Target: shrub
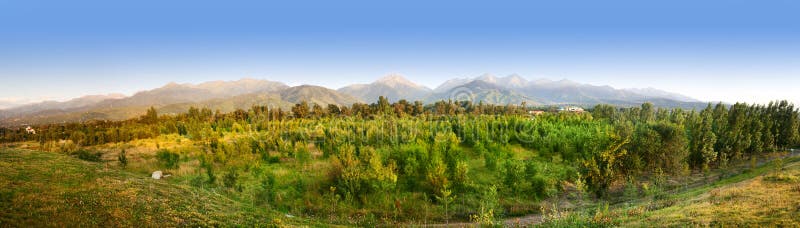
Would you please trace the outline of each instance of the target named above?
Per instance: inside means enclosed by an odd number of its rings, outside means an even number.
[[[624,187],[623,196],[625,198],[632,199],[638,197],[639,193],[639,190],[633,178],[629,178],[626,182]]]
[[[179,164],[180,155],[176,153],[170,151],[166,149],[162,149],[158,151],[156,155],[157,159],[161,164],[164,168],[171,169],[177,168]]]
[[[100,162],[101,160],[102,153],[98,152],[90,152],[86,150],[82,149],[75,152],[75,153],[79,159],[87,161],[96,162]]]
[[[223,182],[224,186],[228,188],[232,188],[236,187],[238,189],[237,190],[241,191],[241,187],[237,186],[238,178],[239,177],[238,172],[234,169],[232,169],[223,176]]]
[[[276,181],[275,176],[271,173],[267,173],[267,175],[261,180],[260,185],[261,188],[258,188],[256,191],[255,200],[254,200],[257,205],[265,205],[271,202],[274,197],[275,199],[276,193],[275,189],[276,187]]]
[[[550,195],[551,191],[551,184],[549,180],[543,176],[537,175],[531,179],[531,187],[532,195],[538,199],[542,199]]]
[[[518,193],[521,189],[524,183],[523,182],[525,178],[525,166],[521,161],[514,159],[510,159],[506,161],[504,173],[505,173],[503,180],[506,187],[510,189],[512,193]]]

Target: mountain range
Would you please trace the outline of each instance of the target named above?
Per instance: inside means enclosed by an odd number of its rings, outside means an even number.
[[[616,89],[609,86],[600,86],[578,83],[564,79],[556,81],[544,79],[530,81],[516,74],[503,77],[486,74],[471,78],[458,78],[449,80],[433,89],[412,82],[397,74],[391,74],[368,84],[356,84],[343,87],[337,90],[312,85],[290,86],[280,82],[247,78],[235,81],[214,81],[197,84],[184,84],[170,83],[162,87],[139,92],[129,96],[118,94],[84,96],[63,102],[47,101],[8,108],[0,110],[0,125],[9,126],[48,123],[77,122],[92,120],[120,120],[132,118],[141,115],[148,107],[156,107],[160,113],[177,113],[184,112],[191,106],[208,108],[228,112],[238,109],[246,109],[254,105],[266,105],[288,109],[295,103],[303,101],[325,105],[329,104],[348,105],[355,103],[373,103],[382,95],[393,102],[401,99],[431,103],[441,100],[467,100],[492,104],[525,104],[540,106],[575,105],[587,107],[603,103],[621,106],[635,106],[647,101],[661,107],[672,107],[693,108],[704,107],[706,103],[684,95],[651,88],[633,89]]]

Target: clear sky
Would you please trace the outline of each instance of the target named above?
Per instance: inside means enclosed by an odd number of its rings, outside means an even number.
[[[0,101],[62,100],[89,94],[123,93],[129,95],[140,90],[155,88],[172,81],[193,83],[214,80],[232,80],[248,77],[286,82],[291,85],[313,84],[336,88],[353,83],[367,83],[390,73],[399,73],[431,88],[450,78],[477,76],[486,72],[501,76],[516,73],[528,78],[568,79],[579,82],[623,88],[652,87],[683,94],[707,101],[727,101],[764,102],[775,99],[787,99],[800,104],[800,2],[792,0],[623,1],[619,0],[503,1],[295,1],[291,3],[219,1],[74,1],[0,0]]]

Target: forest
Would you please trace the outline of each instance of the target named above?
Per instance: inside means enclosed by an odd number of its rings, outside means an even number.
[[[551,107],[534,107],[524,104],[495,105],[462,101],[441,101],[430,104],[401,100],[393,103],[382,97],[375,104],[325,105],[301,102],[286,110],[265,105],[228,113],[196,108],[178,115],[162,115],[153,107],[142,117],[121,121],[99,121],[32,126],[37,134],[30,134],[23,128],[0,128],[0,140],[5,144],[31,142],[39,150],[68,154],[87,161],[107,163],[116,168],[147,175],[158,169],[170,174],[168,181],[216,191],[233,199],[295,216],[314,219],[331,224],[370,226],[381,224],[441,224],[455,222],[497,224],[504,218],[541,213],[548,199],[561,198],[574,202],[611,200],[624,194],[663,195],[669,178],[708,172],[790,149],[800,144],[800,115],[794,105],[784,100],[763,105],[739,103],[732,104],[710,104],[702,110],[664,109],[647,102],[638,107],[594,106],[583,112],[560,112]],[[530,114],[534,110],[544,110],[543,114]]]

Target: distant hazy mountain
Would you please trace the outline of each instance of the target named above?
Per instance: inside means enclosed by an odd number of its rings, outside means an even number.
[[[180,113],[193,106],[228,112],[238,109],[246,109],[254,105],[265,105],[287,109],[296,103],[303,101],[325,105],[331,104],[348,105],[358,102],[371,103],[376,101],[379,96],[385,96],[393,102],[403,98],[412,101],[419,100],[430,103],[440,100],[471,100],[476,103],[481,102],[495,104],[518,104],[525,102],[530,105],[558,105],[569,104],[587,106],[604,103],[622,106],[634,106],[648,101],[659,107],[703,108],[706,104],[686,96],[651,88],[641,89],[616,89],[609,86],[598,86],[563,80],[538,79],[530,81],[518,75],[499,77],[489,74],[485,74],[474,78],[465,78],[448,80],[434,90],[414,83],[398,75],[389,75],[369,84],[357,84],[334,90],[319,86],[307,85],[291,87],[279,82],[253,79],[244,79],[236,81],[215,81],[196,84],[181,84],[171,83],[159,88],[140,92],[128,97],[116,94],[108,95],[87,96],[63,102],[49,101],[0,110],[0,125],[12,125],[85,121],[98,119],[119,120],[135,117],[144,113],[148,107],[156,107],[162,113]]]
[[[194,104],[213,99],[228,98],[244,94],[258,92],[275,92],[289,87],[282,83],[263,80],[249,79],[242,79],[237,81],[216,81],[197,84],[184,84],[170,83],[162,87],[137,93],[129,97],[119,95],[97,96],[87,96],[64,102],[44,102],[0,111],[3,123],[24,124],[31,122],[48,122],[81,121],[96,119],[124,119],[139,115],[150,106],[159,107],[176,104]]]
[[[289,87],[283,83],[264,80],[246,79],[242,79],[237,81],[217,81],[202,83],[197,85],[191,84],[184,84],[170,83],[162,87],[151,90],[139,92],[127,98],[102,102],[90,108],[104,107],[107,108],[133,106],[160,106],[181,103],[190,103],[199,102],[212,99],[232,97],[238,95],[259,92],[274,92]]]
[[[207,90],[216,95],[221,97],[230,96],[260,92],[272,92],[288,88],[288,87],[285,83],[254,79],[249,78],[245,78],[237,81],[215,81],[202,83],[193,87]]]
[[[393,74],[382,78],[370,84],[355,84],[338,89],[339,92],[353,96],[367,102],[372,102],[377,101],[379,96],[384,96],[392,102],[402,99],[406,99],[411,101],[416,100],[420,100],[428,96],[432,93],[432,90],[426,87],[414,83],[397,74]]]
[[[126,97],[121,94],[109,94],[107,95],[90,95],[72,99],[64,102],[51,101],[47,101],[36,103],[19,106],[3,110],[0,110],[0,117],[6,118],[45,111],[60,111],[72,109],[96,104],[106,100],[116,100]]]
[[[468,83],[473,81],[476,79],[464,78],[454,78],[456,79],[451,79],[446,81],[434,89],[434,92],[439,93],[443,93],[449,91],[454,88]]]
[[[539,100],[527,96],[505,87],[482,80],[475,80],[468,83],[451,88],[447,91],[436,93],[427,98],[425,101],[431,103],[441,100],[466,101],[472,101],[475,103],[483,102],[489,104],[498,104],[502,105],[511,104],[521,104],[523,101],[530,105],[539,105],[543,104]]]
[[[650,88],[646,89],[627,90],[617,89],[607,86],[598,86],[578,83],[564,79],[556,81],[545,79],[540,79],[529,81],[522,77],[515,74],[500,78],[490,74],[485,74],[472,79],[466,78],[448,80],[434,90],[437,94],[442,94],[452,90],[477,81],[481,81],[495,85],[505,90],[507,99],[485,99],[484,102],[497,103],[503,104],[509,101],[524,99],[535,102],[527,102],[531,104],[541,104],[548,105],[571,104],[589,106],[604,103],[626,106],[640,104],[647,101],[656,101],[664,107],[694,107],[699,105],[691,104],[699,101],[686,96]],[[487,93],[479,88],[474,88],[473,93],[478,94]],[[497,93],[497,88],[491,88],[492,93]]]
[[[497,77],[491,74],[484,74],[475,79],[495,84],[501,86],[505,88],[521,88],[527,86],[528,82],[527,80],[516,74],[514,74],[504,77]]]
[[[504,88],[512,89],[517,88],[521,88],[527,86],[529,82],[527,80],[516,74],[514,74],[504,77],[497,77],[491,74],[487,73],[475,78],[458,78],[449,80],[438,86],[434,91],[438,93],[446,92],[452,89],[469,83],[475,81],[482,81],[500,86]]]
[[[680,94],[665,91],[649,87],[647,88],[636,88],[622,89],[627,91],[641,95],[645,97],[656,98],[663,98],[680,101],[687,102],[700,102],[699,100]]]
[[[280,94],[264,92],[257,92],[255,93],[244,94],[226,98],[218,98],[196,103],[184,103],[167,105],[159,108],[158,111],[161,113],[170,114],[174,114],[186,112],[191,107],[204,108],[208,108],[212,110],[218,110],[224,113],[231,112],[240,109],[245,110],[250,108],[255,105],[262,105],[275,108],[282,108],[287,111],[294,103],[292,103],[282,100]]]
[[[37,102],[31,102],[27,100],[23,99],[4,99],[0,98],[0,110],[8,109],[25,105],[35,103]]]
[[[359,99],[352,96],[340,93],[334,90],[319,86],[305,85],[293,87],[280,91],[280,97],[285,101],[292,103],[298,103],[302,101],[306,101],[310,103],[316,103],[322,105],[334,104],[347,105],[358,102],[362,102]]]

